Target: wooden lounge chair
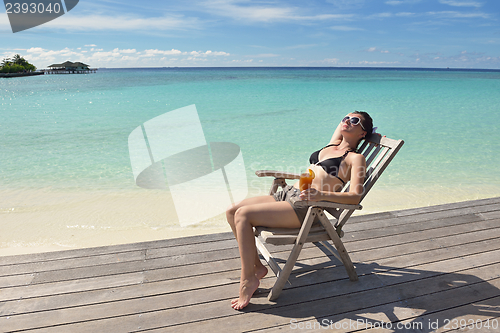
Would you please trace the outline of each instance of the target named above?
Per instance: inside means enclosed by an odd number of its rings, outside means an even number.
[[[341,239],[343,235],[342,228],[355,210],[363,209],[361,205],[348,205],[325,201],[317,202],[298,201],[294,204],[300,207],[310,207],[300,229],[284,229],[259,227],[255,229],[256,243],[258,249],[276,275],[277,279],[268,297],[270,301],[278,298],[290,275],[305,242],[320,243],[342,262],[351,281],[357,281],[358,279],[355,269]],[[363,199],[405,142],[391,139],[377,135],[372,135],[365,139],[358,150],[366,157],[367,171],[364,186],[364,191],[361,200]],[[255,172],[258,177],[271,176],[275,178],[271,187],[270,194],[274,194],[279,188],[287,185],[285,179],[299,179],[301,175],[274,171],[261,170]],[[283,268],[280,267],[275,259],[265,247],[264,243],[276,245],[295,244]],[[330,221],[324,213],[325,209],[335,218]],[[342,191],[349,191],[349,183],[348,182]],[[335,248],[327,242],[330,240],[334,243]],[[320,223],[313,223],[317,216]]]

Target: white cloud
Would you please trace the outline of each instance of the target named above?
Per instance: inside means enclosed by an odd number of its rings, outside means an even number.
[[[322,15],[305,16],[301,16],[299,15],[290,17],[289,19],[291,20],[300,21],[305,21],[326,20],[352,20],[357,16],[354,14],[320,14]]]
[[[389,0],[384,2],[386,3],[384,4],[396,6],[397,5],[411,4],[415,4],[421,2],[421,0]]]
[[[301,15],[306,9],[296,7],[263,5],[267,2],[257,5],[252,5],[250,1],[246,0],[210,0],[203,3],[204,10],[213,15],[227,17],[237,20],[241,20],[253,22],[307,21],[324,20],[346,20],[351,19],[356,16],[353,14],[329,14],[307,15]]]
[[[179,50],[175,49],[167,50],[149,49],[144,51],[144,56],[148,56],[167,55],[189,55],[195,57],[218,56],[228,56],[231,54],[223,51],[213,51],[209,50],[204,52],[202,51],[197,51],[183,52]]]
[[[97,62],[115,60],[120,57],[121,57],[121,54],[119,52],[115,52],[111,51],[105,52],[100,51],[94,53],[87,58],[89,59],[88,61],[91,59],[97,61]]]
[[[450,0],[440,0],[438,1],[442,4],[444,4],[457,7],[476,7],[476,8],[484,6],[482,5],[484,4],[476,1],[470,1]]]
[[[333,26],[329,28],[337,31],[359,31],[364,30],[364,29],[356,27],[342,26]]]
[[[378,13],[370,15],[369,14],[369,18],[388,18],[393,16],[394,15],[393,13],[385,12],[383,13]]]
[[[57,19],[44,24],[44,28],[52,28],[63,29],[73,31],[78,31],[82,30],[89,31],[101,30],[114,31],[150,31],[199,29],[201,25],[197,18],[186,18],[182,16],[177,16],[151,17],[147,18],[132,16],[110,16],[93,14],[86,16],[76,16],[74,15],[62,16]],[[87,46],[95,46],[93,43]]]
[[[225,52],[219,51],[210,51],[210,50],[205,52],[205,55],[214,56],[229,56],[230,54]]]
[[[3,31],[7,32],[12,32],[12,31],[8,17],[8,15],[4,15],[5,11],[4,13],[3,10],[0,16],[0,32],[4,32]]]
[[[234,59],[230,62],[235,63],[252,63],[253,61],[253,59],[244,60]]]
[[[25,56],[27,60],[35,64],[39,68],[44,68],[48,66],[53,63],[62,62],[73,59],[73,61],[82,61],[84,57],[82,52],[77,52],[67,48],[60,50],[48,50],[38,47],[33,47],[24,51],[29,53]]]
[[[298,44],[300,45],[295,45],[286,47],[285,49],[291,50],[294,49],[307,49],[311,48],[316,47],[319,45],[317,44]]]
[[[144,51],[146,57],[151,57],[159,55],[178,55],[183,53],[179,50],[174,49],[168,50],[149,49],[148,49]]]
[[[338,58],[327,58],[329,59],[324,59],[322,62],[330,64],[336,64],[340,61],[339,60]]]
[[[386,62],[388,61],[359,61],[358,64],[363,65],[391,65],[400,64],[400,62],[398,61]]]
[[[414,54],[412,57],[414,62],[425,64],[428,66],[436,66],[451,67],[453,66],[462,67],[489,68],[497,68],[500,63],[500,57],[490,57],[481,52],[476,52],[462,51],[455,55],[431,54]]]
[[[248,55],[245,57],[260,58],[267,58],[278,57],[281,55],[277,54],[267,53],[269,54],[262,54],[252,55]]]
[[[439,12],[427,12],[428,15],[437,16],[445,18],[479,18],[488,19],[492,16],[489,14],[478,12],[466,13],[454,11],[441,11]]]
[[[211,1],[206,1],[202,4],[205,10],[214,15],[228,17],[238,20],[261,21],[267,22],[279,20],[285,20],[295,15],[296,9],[291,7],[282,7],[258,5],[248,5],[249,1],[233,0],[209,0]]]
[[[326,0],[327,3],[331,3],[332,4],[340,9],[353,9],[362,7],[365,3],[365,0]]]
[[[124,49],[120,50],[117,48],[115,48],[114,51],[117,51],[121,53],[137,53],[137,50],[135,49]]]
[[[387,50],[379,50],[379,49],[375,47],[371,47],[365,50],[367,52],[371,52],[369,53],[374,52],[387,53],[391,53]]]
[[[216,56],[228,56],[231,54],[224,52],[216,51],[214,52],[210,50],[209,50],[205,52],[199,51],[193,51],[188,54],[192,55],[194,57],[199,57]]]
[[[166,50],[156,49],[136,50],[138,49],[122,49],[116,48],[112,50],[95,49],[87,50],[83,50],[79,48],[72,49],[66,48],[59,50],[50,50],[39,47],[31,47],[33,48],[19,50],[20,52],[11,49],[8,55],[16,53],[23,55],[26,59],[35,64],[39,68],[47,68],[50,64],[59,63],[66,61],[80,61],[88,64],[92,67],[142,67],[147,66],[151,67],[172,66],[189,66],[202,61],[219,61],[232,55],[228,52],[207,50],[208,51],[183,51],[175,49]]]
[[[395,16],[400,17],[408,17],[417,15],[415,13],[407,12],[398,12],[400,13],[396,13]]]
[[[43,53],[45,50],[43,48],[37,47],[32,47],[32,48],[25,50],[29,53]]]

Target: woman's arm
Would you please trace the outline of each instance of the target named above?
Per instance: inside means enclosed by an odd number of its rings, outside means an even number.
[[[332,136],[331,140],[330,140],[329,144],[337,144],[341,142],[343,138],[343,137],[341,133],[341,127],[342,123],[339,123],[339,124],[336,129]]]
[[[302,200],[321,201],[329,201],[344,204],[359,204],[364,191],[363,185],[366,173],[366,161],[364,156],[360,154],[355,154],[352,158],[351,175],[349,192],[338,192],[318,191],[317,189],[311,188],[301,192],[300,197]]]

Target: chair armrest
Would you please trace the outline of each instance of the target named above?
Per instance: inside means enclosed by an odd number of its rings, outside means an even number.
[[[343,204],[327,201],[313,201],[302,200],[298,201],[295,201],[294,204],[295,207],[307,207],[311,206],[323,208],[333,208],[349,210],[361,210],[362,206],[359,204],[355,205]]]
[[[258,170],[254,173],[259,177],[270,177],[288,179],[300,179],[300,175],[298,174],[285,172],[268,170]]]

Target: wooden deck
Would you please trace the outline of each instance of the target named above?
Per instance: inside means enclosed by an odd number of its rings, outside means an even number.
[[[303,249],[297,267],[277,302],[268,302],[266,289],[272,287],[275,277],[266,277],[251,303],[243,312],[230,309],[230,300],[237,295],[239,280],[239,259],[237,245],[230,233],[106,247],[5,257],[0,257],[0,331],[75,332],[238,332],[257,331],[262,332],[317,331],[412,332],[451,331],[466,323],[473,332],[500,332],[500,198],[490,199],[353,217],[346,227],[344,241],[358,272],[359,282],[350,282],[344,269],[334,257],[326,257],[320,248],[311,244]],[[285,258],[289,247],[278,247]]]

